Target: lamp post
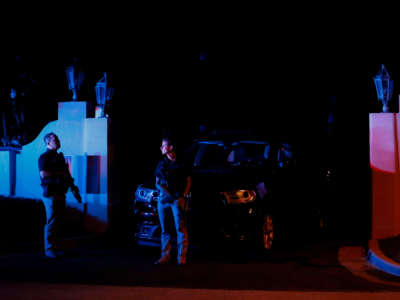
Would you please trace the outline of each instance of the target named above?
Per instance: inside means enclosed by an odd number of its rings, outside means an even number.
[[[391,80],[390,76],[386,68],[385,67],[382,63],[381,68],[381,69],[378,73],[373,79],[375,84],[378,98],[379,101],[382,102],[383,108],[382,106],[382,111],[386,113],[389,112],[389,108],[388,104],[392,96],[393,92],[393,80]]]

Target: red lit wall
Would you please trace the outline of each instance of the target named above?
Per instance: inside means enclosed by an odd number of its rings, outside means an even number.
[[[400,215],[399,170],[399,149],[400,115],[396,113],[372,113],[370,117],[370,165],[372,173],[372,239],[379,239],[391,237],[400,234]]]

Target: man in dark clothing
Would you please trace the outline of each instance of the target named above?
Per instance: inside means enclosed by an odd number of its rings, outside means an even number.
[[[156,182],[156,186],[159,191],[161,196],[157,205],[161,229],[161,257],[155,264],[165,264],[170,262],[171,258],[171,232],[169,232],[169,227],[167,214],[172,212],[177,238],[178,253],[177,258],[177,263],[179,266],[186,264],[187,251],[188,247],[188,235],[184,217],[185,203],[187,197],[190,190],[191,182],[190,172],[185,168],[184,163],[177,158],[174,146],[169,138],[162,139],[161,152],[164,157],[158,164],[155,172]]]
[[[47,149],[40,157],[38,161],[39,170],[40,172],[41,184],[43,188],[43,201],[46,213],[46,223],[44,229],[44,245],[45,255],[50,258],[55,258],[60,255],[60,252],[56,252],[56,243],[55,239],[59,230],[61,219],[63,215],[65,207],[65,195],[69,188],[70,188],[78,202],[81,202],[79,191],[76,185],[74,185],[68,166],[62,153],[58,153],[57,151],[60,147],[60,142],[56,134],[50,133],[43,138]]]

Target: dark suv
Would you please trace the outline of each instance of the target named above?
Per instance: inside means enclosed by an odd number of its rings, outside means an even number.
[[[280,218],[282,210],[287,209],[288,201],[290,197],[288,191],[293,190],[291,185],[294,181],[295,167],[295,160],[293,148],[290,143],[274,142],[258,138],[209,138],[196,140],[186,154],[186,159],[192,166],[192,183],[191,196],[187,203],[187,217],[190,240],[192,244],[208,244],[220,241],[251,241],[267,249],[271,249],[276,239],[277,225],[282,224]],[[135,219],[137,225],[135,235],[139,243],[158,243],[160,238],[160,229],[157,212],[158,191],[152,186],[139,185],[135,193],[134,210]]]

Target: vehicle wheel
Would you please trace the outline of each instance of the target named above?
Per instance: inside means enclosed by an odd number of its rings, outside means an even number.
[[[272,248],[274,239],[274,223],[273,219],[271,215],[265,215],[263,221],[263,242],[264,248],[265,250],[269,250]]]

